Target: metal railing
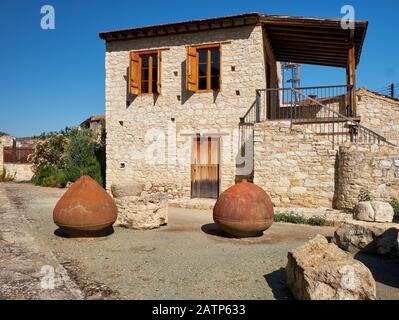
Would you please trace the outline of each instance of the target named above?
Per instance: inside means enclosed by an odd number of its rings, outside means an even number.
[[[370,144],[383,144],[394,145],[377,133],[359,124],[360,118],[351,117],[350,94],[351,96],[352,86],[326,86],[322,87],[311,87],[295,89],[291,88],[283,89],[262,89],[256,91],[256,101],[241,119],[241,125],[250,125],[259,122],[274,120],[289,120],[291,125],[301,125],[307,130],[315,134],[323,136],[332,142],[333,148],[346,142]]]

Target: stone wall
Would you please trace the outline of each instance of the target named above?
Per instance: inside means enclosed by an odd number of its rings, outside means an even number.
[[[6,171],[11,174],[15,174],[15,180],[19,182],[25,181],[29,181],[33,178],[34,173],[30,164],[20,164],[8,163],[4,163],[3,166]]]
[[[265,44],[261,25],[243,27],[140,39],[108,42],[106,56],[106,119],[107,141],[107,190],[115,182],[125,182],[134,181],[147,184],[150,191],[167,191],[174,197],[190,197],[191,187],[191,152],[193,135],[199,133],[212,133],[221,134],[221,191],[234,184],[238,151],[238,126],[239,120],[255,101],[255,89],[265,88]],[[222,84],[219,92],[190,93],[185,89],[186,45],[222,42],[221,71]],[[130,50],[166,48],[162,53],[162,92],[159,96],[145,95],[133,97],[128,94],[127,84]],[[275,65],[274,57],[269,53],[268,58],[271,65]],[[177,147],[177,155],[173,152]],[[156,154],[155,159],[150,154]]]
[[[399,198],[399,152],[398,148],[374,145],[374,146],[347,146],[340,147],[338,162],[338,178],[336,187],[337,193],[337,198],[335,204],[338,209],[348,208],[352,208],[357,204],[360,193],[362,189],[367,188],[374,200],[389,201],[391,197]]]
[[[288,121],[270,121],[262,123],[255,124],[254,143],[254,182],[265,189],[271,196],[275,206],[286,207],[302,206],[307,207],[332,207],[334,195],[336,152],[332,149],[332,145],[329,141],[318,138],[311,134],[305,132],[300,128],[295,127],[291,129]]]
[[[389,141],[399,146],[399,100],[390,98],[370,91],[364,88],[360,88],[357,92],[357,115],[361,117],[361,124],[383,136]]]

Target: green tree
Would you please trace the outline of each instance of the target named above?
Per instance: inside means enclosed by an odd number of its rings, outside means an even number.
[[[96,180],[101,185],[103,182],[100,163],[96,156],[96,142],[90,129],[74,128],[69,131],[68,142],[65,152],[65,164],[64,169],[67,179],[73,182],[83,175],[87,175]]]

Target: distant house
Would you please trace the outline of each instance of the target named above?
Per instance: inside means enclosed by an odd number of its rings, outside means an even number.
[[[91,129],[94,133],[95,135],[99,135],[101,131],[102,126],[104,125],[105,117],[104,115],[93,115],[81,123],[80,126],[82,128],[87,128]]]
[[[108,191],[113,183],[134,181],[144,183],[148,192],[166,190],[171,200],[190,201],[195,198],[217,198],[220,193],[242,178],[250,179],[270,193],[276,206],[320,206],[331,207],[336,196],[336,161],[340,148],[350,144],[396,148],[392,145],[399,142],[399,129],[396,121],[399,117],[399,105],[396,101],[379,96],[365,89],[356,90],[356,68],[359,63],[368,25],[368,21],[354,21],[355,30],[341,28],[341,19],[310,18],[250,13],[239,15],[104,32],[100,33],[100,38],[106,41],[106,87],[107,159],[106,178]],[[344,68],[347,74],[342,84],[295,89],[282,87],[280,62],[287,62]],[[367,180],[382,190],[376,176]]]

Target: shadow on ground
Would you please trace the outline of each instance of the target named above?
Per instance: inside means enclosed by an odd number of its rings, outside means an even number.
[[[269,274],[265,275],[264,276],[265,279],[268,285],[272,290],[273,296],[278,300],[293,300],[294,298],[287,286],[286,283],[286,273],[284,268],[281,268]]]
[[[355,255],[355,259],[361,262],[369,268],[375,280],[388,286],[395,288],[399,288],[399,254],[391,256],[385,256],[375,255],[364,253],[358,253]]]
[[[229,234],[224,231],[214,223],[209,223],[211,224],[206,224],[201,227],[201,230],[205,233],[210,235],[215,236],[226,238],[238,238],[234,236]]]
[[[58,237],[65,238],[104,238],[111,235],[115,232],[113,226],[99,232],[78,232],[66,233],[63,229],[59,228],[54,231],[54,235]]]

